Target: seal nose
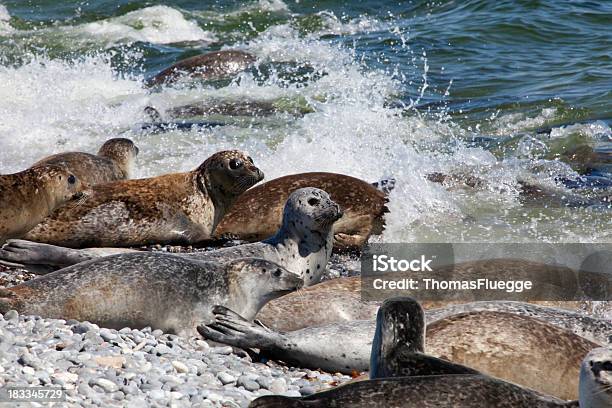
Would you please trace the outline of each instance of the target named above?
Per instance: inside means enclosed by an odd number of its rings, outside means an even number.
[[[264,178],[264,174],[259,168],[255,168],[256,170],[256,174],[259,181],[263,180]]]
[[[344,214],[342,210],[338,204],[336,204],[337,216],[336,220],[337,219],[341,219]]]

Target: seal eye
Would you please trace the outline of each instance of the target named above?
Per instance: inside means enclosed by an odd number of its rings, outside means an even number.
[[[273,273],[274,276],[276,277],[280,277],[282,273],[283,272],[279,269],[276,269]]]
[[[243,164],[242,160],[238,159],[232,159],[229,161],[229,165],[230,169],[235,170],[243,166]]]
[[[70,175],[68,178],[68,183],[71,184],[75,184],[76,182],[76,177],[74,175]]]
[[[605,361],[602,365],[602,367],[601,367],[603,371],[612,371],[612,362],[610,361]]]
[[[308,200],[308,204],[311,206],[314,206],[319,204],[320,202],[320,200],[316,198],[311,198]]]

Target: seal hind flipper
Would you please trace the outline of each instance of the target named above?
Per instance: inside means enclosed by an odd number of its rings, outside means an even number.
[[[276,343],[274,338],[277,334],[264,327],[252,322],[250,322],[231,310],[223,306],[218,305],[213,308],[214,322],[206,325],[198,325],[197,331],[206,339],[221,343],[228,344],[244,349],[251,348],[263,348],[274,345]]]

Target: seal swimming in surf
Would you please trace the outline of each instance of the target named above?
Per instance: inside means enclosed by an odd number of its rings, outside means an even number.
[[[198,78],[206,80],[219,79],[234,75],[252,66],[256,59],[252,54],[238,50],[221,50],[191,57],[180,61],[163,70],[147,81],[147,86],[152,86],[172,83],[186,77],[193,78]]]
[[[21,237],[34,227],[57,208],[73,199],[79,199],[83,197],[83,190],[88,187],[83,184],[77,176],[65,169],[57,166],[41,165],[14,174],[0,175],[0,245],[8,238]]]
[[[93,322],[101,326],[119,329],[124,327],[142,328],[147,326],[182,335],[195,334],[195,326],[200,320],[212,320],[212,309],[214,305],[223,304],[241,311],[245,317],[252,319],[260,308],[268,301],[287,292],[300,288],[303,282],[299,277],[276,264],[259,258],[242,258],[225,264],[188,259],[169,254],[137,253],[126,253],[81,263],[0,291],[0,312],[4,313],[13,308],[21,313],[53,318],[70,319]]]
[[[384,214],[388,212],[386,194],[371,184],[353,177],[334,173],[315,172],[290,175],[275,179],[248,190],[240,196],[234,205],[217,226],[214,236],[221,239],[227,236],[248,241],[260,240],[270,236],[277,230],[281,223],[283,206],[291,192],[304,187],[315,187],[328,192],[331,197],[343,210],[344,216],[334,224],[334,245],[335,249],[350,248],[361,248],[371,234],[381,234],[384,227]]]
[[[24,238],[28,240],[75,248],[90,247],[136,246],[159,243],[181,243],[188,244],[208,239],[217,224],[238,196],[248,188],[263,179],[263,174],[244,153],[234,150],[215,153],[194,170],[189,172],[170,174],[145,179],[125,180],[93,186],[91,195],[78,206],[63,206],[28,233]]]
[[[32,167],[43,165],[52,165],[64,167],[78,178],[84,183],[90,186],[120,180],[130,179],[133,162],[139,152],[138,148],[131,140],[124,138],[114,138],[105,142],[101,147],[96,155],[82,152],[68,152],[52,155],[38,161]]]
[[[332,224],[342,216],[342,211],[326,192],[315,188],[303,188],[292,192],[284,206],[282,225],[274,236],[261,242],[241,245],[204,252],[176,254],[185,258],[226,262],[233,259],[244,257],[256,257],[263,258],[281,265],[304,279],[306,285],[317,283],[321,278],[331,255],[333,243]],[[55,266],[66,266],[125,250],[116,248],[94,248],[79,250],[20,240],[11,240],[0,252],[0,259],[5,263],[16,263],[41,264]]]
[[[425,315],[428,320],[426,341],[428,354],[472,367],[484,373],[521,384],[549,394],[568,399],[577,397],[578,372],[581,359],[592,349],[600,345],[564,329],[549,324],[536,318],[498,311],[485,311],[453,314],[434,321],[430,320],[426,310]],[[215,323],[198,326],[198,331],[205,338],[243,348],[258,348],[267,357],[301,367],[346,373],[368,370],[372,340],[376,325],[374,320],[360,320],[307,328],[285,333],[275,332],[258,324],[242,321],[239,315],[220,307],[215,310],[222,328]],[[540,374],[541,370],[551,370],[545,379]],[[529,367],[537,368],[533,372]]]

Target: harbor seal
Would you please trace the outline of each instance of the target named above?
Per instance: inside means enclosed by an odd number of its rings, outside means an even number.
[[[234,150],[215,153],[196,169],[190,172],[170,174],[146,179],[125,180],[94,186],[90,197],[77,207],[66,206],[60,207],[50,216],[23,237],[28,240],[75,248],[88,247],[134,246],[161,243],[180,243],[189,244],[209,239],[214,228],[238,196],[248,188],[263,179],[263,174],[244,153]]]
[[[351,383],[304,397],[267,396],[259,397],[250,403],[249,408],[316,408],[339,407],[370,408],[480,408],[484,407],[507,408],[579,408],[577,400],[570,402],[538,393],[511,383],[486,376],[478,375],[434,375],[370,380]]]
[[[64,167],[84,183],[90,186],[130,178],[133,162],[139,152],[138,148],[131,140],[124,138],[114,138],[105,142],[101,147],[96,155],[82,152],[68,152],[56,154],[45,158],[35,163],[32,167],[43,165],[52,165]]]
[[[612,407],[612,348],[609,347],[593,349],[585,358],[581,366],[579,386],[580,387],[579,398],[581,408],[603,408]]]
[[[330,402],[348,406],[403,407],[408,403],[415,407],[503,407],[522,408],[560,406],[568,406],[567,402],[478,372],[472,368],[452,363],[424,354],[424,345],[425,325],[423,311],[418,302],[410,298],[394,298],[385,301],[378,312],[375,333],[372,345],[370,376],[371,380],[344,385],[334,390],[316,394],[300,399],[270,396],[257,399],[250,405],[255,407],[328,406]],[[420,392],[416,394],[408,390],[408,395],[395,393],[395,387],[405,390],[405,385],[415,386]],[[381,392],[379,379],[387,382],[390,378],[395,378],[394,387],[384,387],[387,391]],[[457,378],[469,378],[468,387],[464,388],[465,381],[455,382]],[[428,383],[423,380],[428,378],[435,379]],[[368,387],[373,387],[371,395],[367,391]],[[570,406],[577,406],[574,401]]]
[[[340,322],[346,322],[356,320],[374,320],[381,302],[377,300],[369,300],[362,297],[362,277],[357,276],[332,279],[306,288],[297,293],[290,293],[265,305],[256,317],[268,327],[278,331],[293,331],[308,327],[319,326]],[[426,309],[430,320],[437,320],[457,313],[476,311],[499,311],[538,318],[558,327],[564,328],[602,345],[612,341],[612,323],[580,313],[585,306],[585,302],[575,301],[532,301],[528,303],[512,301],[483,301],[467,303],[455,300],[441,300],[437,301],[422,301],[421,305]],[[483,262],[465,262],[462,267],[473,272],[482,267],[491,267],[490,261]],[[505,260],[500,264],[509,265]]]
[[[19,237],[24,235],[57,208],[71,200],[81,199],[84,195],[83,190],[87,188],[77,176],[63,168],[57,166],[41,165],[14,174],[0,175],[0,245],[7,239]]]
[[[302,286],[303,282],[299,277],[276,264],[259,258],[243,258],[224,264],[182,258],[171,254],[130,253],[110,256],[72,266],[7,289],[0,290],[0,313],[13,309],[23,313],[51,318],[72,319],[92,322],[104,327],[119,329],[124,327],[137,328],[150,327],[181,335],[195,334],[195,325],[203,319],[211,321],[213,305],[222,304],[240,310],[246,318],[252,319],[265,302]]]
[[[425,351],[431,355],[471,367],[489,375],[505,379],[564,399],[576,399],[578,375],[581,360],[591,349],[601,346],[571,332],[551,325],[535,318],[500,312],[482,311],[454,315],[435,321],[428,320]],[[349,373],[368,370],[376,321],[368,320],[336,323],[318,327],[311,327],[285,333],[274,332],[258,324],[242,321],[240,316],[222,307],[214,312],[218,317],[215,323],[197,326],[199,332],[204,338],[243,348],[259,348],[264,356],[300,367],[336,372]],[[544,378],[540,373],[544,371],[548,373]]]
[[[271,236],[278,228],[281,222],[283,205],[291,192],[299,188],[308,187],[315,187],[328,192],[333,200],[344,210],[344,216],[334,224],[334,248],[339,249],[348,249],[361,248],[371,234],[380,234],[384,228],[384,214],[388,212],[386,194],[369,183],[350,176],[333,173],[314,172],[290,175],[278,178],[246,191],[236,202],[215,230],[214,237],[221,239],[228,237],[249,241],[256,241]]]
[[[246,52],[238,50],[221,50],[191,57],[180,61],[163,70],[148,80],[146,85],[151,86],[173,83],[185,77],[198,78],[205,80],[220,79],[236,74],[249,68],[256,60],[255,56]]]
[[[263,258],[281,265],[304,279],[306,285],[317,283],[321,278],[332,251],[333,242],[332,225],[343,214],[338,205],[330,199],[328,193],[315,188],[304,188],[294,191],[289,197],[284,208],[282,225],[274,236],[262,242],[241,245],[204,252],[177,254],[183,257],[202,260],[214,260],[222,262],[243,257],[254,257]],[[0,252],[0,260],[4,263],[23,263],[56,266],[67,266],[109,254],[109,250],[123,251],[117,248],[93,248],[79,250],[20,240],[10,240]]]

